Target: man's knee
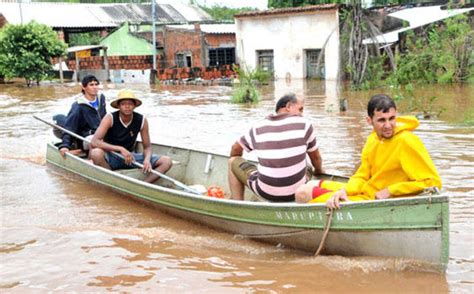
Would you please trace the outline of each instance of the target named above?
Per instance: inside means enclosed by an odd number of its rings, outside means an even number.
[[[90,159],[92,160],[93,164],[109,169],[111,169],[111,168],[105,157],[105,151],[102,149],[98,148],[94,148],[89,151]]]
[[[105,160],[105,153],[102,149],[98,148],[94,148],[89,151],[90,152],[90,156],[95,165],[96,164]]]
[[[171,158],[167,156],[161,156],[157,161],[155,165],[155,168],[160,166],[164,168],[166,171],[170,169],[171,168],[173,163]]]
[[[307,191],[309,190],[308,183],[306,184],[304,184],[298,187],[295,192],[295,202],[300,203],[306,203],[312,199],[311,194],[309,194],[309,196]]]
[[[295,201],[298,203],[306,203],[312,200],[313,198],[313,188],[318,185],[318,181],[310,181],[298,187],[295,193]]]

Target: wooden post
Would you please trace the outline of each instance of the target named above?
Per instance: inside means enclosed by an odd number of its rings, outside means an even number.
[[[110,78],[109,64],[108,60],[107,51],[108,48],[105,46],[103,47],[104,53],[104,67],[106,71],[107,78],[107,82],[110,82],[111,81]]]
[[[59,69],[60,83],[63,84],[64,80],[63,76],[62,61],[63,61],[62,56],[59,56]]]
[[[78,53],[76,50],[75,54],[76,68],[76,78],[77,82],[80,82],[79,73],[80,68],[79,64],[79,60]]]

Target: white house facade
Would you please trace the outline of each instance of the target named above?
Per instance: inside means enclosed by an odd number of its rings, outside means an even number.
[[[273,72],[276,79],[296,79],[318,77],[330,80],[337,80],[339,71],[339,17],[338,6],[334,4],[321,5],[247,12],[235,15],[236,33],[236,46],[237,62],[251,69],[259,68]],[[318,64],[320,52],[324,53]]]

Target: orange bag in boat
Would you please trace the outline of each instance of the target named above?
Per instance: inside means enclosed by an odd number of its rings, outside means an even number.
[[[218,186],[211,186],[208,188],[208,192],[207,195],[211,197],[222,198],[224,198],[224,191]]]

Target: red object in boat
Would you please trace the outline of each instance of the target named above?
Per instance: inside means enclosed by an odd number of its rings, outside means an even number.
[[[222,198],[224,198],[224,191],[218,186],[210,186],[208,189],[207,195],[211,197]]]

